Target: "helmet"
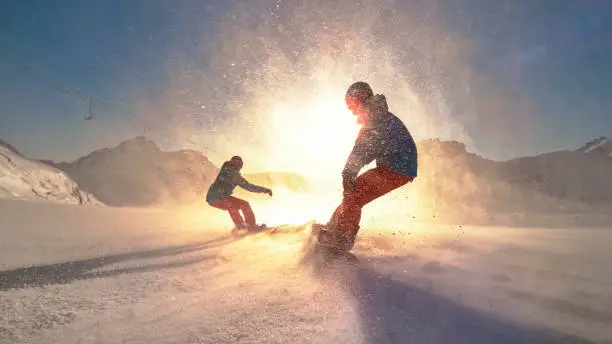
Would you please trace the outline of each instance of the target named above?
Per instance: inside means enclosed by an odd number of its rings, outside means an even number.
[[[229,162],[234,166],[235,166],[238,168],[242,168],[243,164],[243,161],[241,157],[239,156],[233,156],[230,160]]]
[[[352,110],[365,101],[369,98],[373,96],[373,92],[369,84],[363,81],[359,81],[352,84],[348,89],[345,95],[345,101],[348,108]]]

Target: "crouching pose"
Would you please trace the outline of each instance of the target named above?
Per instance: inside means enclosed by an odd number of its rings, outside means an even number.
[[[382,196],[412,181],[417,175],[417,151],[415,143],[409,131],[400,119],[389,111],[384,95],[374,95],[372,90],[366,82],[356,82],[350,86],[346,93],[345,99],[347,106],[357,118],[358,122],[362,126],[342,173],[343,183],[343,199],[327,224],[323,226],[325,230],[320,232],[318,240],[321,244],[334,246],[344,251],[352,250],[360,224],[362,209],[365,205]],[[358,176],[361,168],[375,160],[377,166]]]
[[[254,231],[262,229],[265,225],[258,226],[252,209],[247,201],[232,196],[233,191],[237,185],[248,191],[258,193],[265,193],[272,197],[272,190],[268,188],[251,184],[239,173],[243,166],[243,162],[240,156],[234,156],[228,161],[224,162],[215,180],[211,185],[207,193],[206,200],[208,204],[216,208],[228,211],[234,224],[236,229],[246,229],[250,231]]]

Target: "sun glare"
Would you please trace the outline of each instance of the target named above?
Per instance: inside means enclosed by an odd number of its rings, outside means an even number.
[[[323,223],[327,222],[342,199],[342,187],[341,172],[354,143],[360,127],[344,103],[344,86],[321,88],[310,97],[292,97],[275,105],[266,124],[268,135],[268,158],[275,167],[282,166],[282,170],[294,172],[306,177],[311,185],[310,193],[297,193],[281,188],[275,188],[273,198],[263,202],[252,203],[259,218],[270,225],[305,223],[314,220]],[[364,209],[364,220],[369,225],[377,225],[383,213],[394,229],[404,226],[396,215],[401,214],[403,223],[420,212],[414,200],[401,192],[395,192],[383,202],[369,205]]]
[[[354,117],[345,106],[343,99],[343,90],[327,90],[306,99],[299,97],[276,105],[272,114],[268,128],[270,134],[268,138],[269,155],[276,166],[283,166],[285,170],[290,170],[315,180],[319,180],[331,173],[339,174],[349,152],[353,144],[359,129]]]
[[[344,102],[344,85],[337,87],[318,88],[317,92],[311,93],[295,92],[296,96],[287,98],[283,101],[275,103],[265,124],[268,144],[267,155],[269,170],[279,170],[297,173],[305,177],[311,186],[310,193],[295,193],[287,189],[275,188],[273,197],[270,201],[253,204],[259,218],[271,225],[304,223],[313,220],[326,222],[335,208],[341,200],[341,172],[359,130],[355,117],[349,112]],[[302,95],[309,94],[308,98]]]
[[[274,198],[267,202],[251,202],[254,209],[260,219],[267,224],[272,226],[279,225],[302,224],[313,220],[325,223],[331,215],[335,208],[341,200],[339,194],[325,193],[320,192],[307,194],[303,193],[296,193],[284,188],[275,188]]]

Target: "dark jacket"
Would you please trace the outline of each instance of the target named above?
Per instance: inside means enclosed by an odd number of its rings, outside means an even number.
[[[253,192],[260,193],[266,192],[268,188],[263,187],[251,184],[242,176],[237,168],[232,166],[227,160],[222,166],[217,177],[210,187],[207,193],[206,200],[209,203],[220,201],[231,195],[236,186],[239,186],[246,190]]]
[[[400,119],[389,111],[384,95],[376,95],[368,102],[369,114],[367,122],[363,124],[342,173],[343,177],[353,179],[358,175],[360,170],[366,165],[376,160],[377,166],[383,165],[388,167],[394,171],[407,176],[417,177],[417,149],[414,141],[409,131]]]

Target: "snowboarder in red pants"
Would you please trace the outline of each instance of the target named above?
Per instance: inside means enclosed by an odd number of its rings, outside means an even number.
[[[272,190],[268,188],[251,184],[239,173],[243,165],[242,157],[234,156],[228,161],[224,162],[215,181],[211,184],[206,197],[207,203],[216,208],[228,211],[235,225],[235,229],[246,229],[250,231],[256,231],[265,227],[265,225],[257,226],[255,216],[250,205],[247,201],[231,196],[235,187],[239,186],[248,191],[259,193],[265,193],[272,197]]]
[[[343,183],[343,199],[328,222],[319,233],[318,242],[327,246],[333,246],[343,251],[350,251],[353,247],[360,223],[362,208],[372,201],[412,181],[417,175],[417,151],[415,143],[409,131],[400,119],[389,111],[384,95],[374,94],[369,84],[362,82],[356,82],[350,86],[346,93],[345,100],[348,108],[357,117],[358,123],[362,126],[342,173]],[[361,168],[375,160],[377,166],[358,176]]]

